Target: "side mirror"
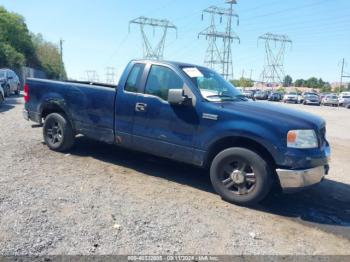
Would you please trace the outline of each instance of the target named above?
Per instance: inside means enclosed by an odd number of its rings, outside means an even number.
[[[12,80],[13,78],[14,77],[10,76],[9,75],[8,80]]]
[[[174,105],[180,105],[184,103],[185,102],[187,98],[183,95],[184,91],[181,89],[169,89],[168,96],[168,100],[169,104]]]

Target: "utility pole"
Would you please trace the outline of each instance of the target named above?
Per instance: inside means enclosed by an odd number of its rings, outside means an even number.
[[[342,61],[341,73],[340,84],[340,88],[344,87],[343,86],[343,79],[346,78],[350,78],[350,73],[346,73],[345,71],[346,63],[346,61],[344,57]]]
[[[129,22],[129,33],[130,31],[130,26],[133,24],[139,25],[143,41],[144,58],[154,60],[162,60],[164,57],[164,51],[165,43],[167,35],[169,29],[175,30],[177,35],[177,27],[172,23],[168,20],[164,19],[161,20],[152,18],[143,17],[139,17]],[[151,27],[153,30],[153,35],[155,35],[155,31],[157,28],[163,31],[160,39],[157,44],[153,45],[152,44],[148,35],[146,31],[146,27]]]
[[[218,71],[227,80],[233,79],[233,70],[232,47],[233,40],[237,40],[240,44],[240,39],[232,29],[233,17],[237,18],[237,27],[239,24],[239,16],[234,12],[233,7],[234,4],[237,4],[236,0],[228,0],[225,2],[231,6],[228,8],[220,8],[216,6],[211,6],[203,11],[202,16],[202,21],[204,18],[204,13],[211,15],[211,25],[199,33],[198,37],[203,36],[205,37],[209,44],[206,52],[206,56],[204,62],[210,68]],[[216,18],[219,18],[221,24],[223,22],[223,18],[227,18],[227,23],[224,31],[218,30],[218,26],[216,23]],[[222,40],[223,44],[220,49],[217,43],[217,39]]]
[[[63,46],[64,40],[62,39],[60,39],[60,72],[59,76],[60,80],[63,80],[64,76],[64,70],[63,55]]]
[[[262,74],[262,82],[270,84],[277,84],[282,83],[285,76],[284,65],[284,61],[286,48],[288,44],[292,45],[292,42],[287,35],[282,35],[267,33],[258,38],[258,42],[262,39],[265,43],[265,65]]]

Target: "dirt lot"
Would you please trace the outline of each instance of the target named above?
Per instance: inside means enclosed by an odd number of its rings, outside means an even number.
[[[11,97],[0,110],[0,253],[8,255],[21,254],[177,254],[350,254],[350,132],[349,110],[339,108],[286,105],[315,113],[324,117],[328,123],[328,136],[333,150],[330,176],[326,181],[312,190],[294,195],[273,195],[256,208],[243,208],[222,201],[213,191],[206,173],[195,168],[102,144],[80,137],[70,154],[53,153],[43,144],[41,128],[31,128],[32,124],[22,119],[22,98]]]

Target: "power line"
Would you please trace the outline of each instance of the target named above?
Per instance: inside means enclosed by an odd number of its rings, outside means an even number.
[[[204,14],[209,14],[211,17],[211,25],[204,30],[199,33],[198,37],[203,36],[208,40],[208,46],[204,63],[209,67],[220,72],[224,78],[228,80],[233,78],[233,67],[232,48],[232,44],[235,39],[240,43],[240,39],[232,29],[233,18],[237,18],[237,25],[239,25],[239,16],[235,13],[233,9],[233,5],[236,4],[236,0],[229,0],[225,2],[229,4],[229,8],[222,8],[215,6],[211,6],[203,11],[202,15],[202,19],[204,19]],[[225,31],[219,31],[217,28],[216,19],[219,18],[221,24],[225,17],[226,21],[226,26]],[[223,42],[222,46],[218,46],[217,39],[219,39]]]
[[[292,42],[287,35],[279,35],[270,33],[266,33],[258,38],[258,41],[263,40],[265,43],[265,54],[266,52],[265,65],[262,74],[262,82],[272,84],[282,83],[285,76],[284,67],[284,60],[286,48],[287,44],[292,44]]]
[[[133,24],[139,25],[141,33],[143,40],[144,58],[147,59],[158,60],[162,60],[164,56],[164,50],[165,42],[168,30],[171,29],[175,30],[177,34],[177,27],[172,23],[168,20],[164,19],[161,20],[152,18],[143,17],[139,17],[129,22],[129,32],[130,30],[130,26]],[[151,27],[153,30],[153,35],[155,35],[155,31],[158,27],[158,29],[162,30],[161,38],[156,45],[152,45],[146,32],[146,27]]]

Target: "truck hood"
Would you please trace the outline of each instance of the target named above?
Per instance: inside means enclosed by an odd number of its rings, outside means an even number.
[[[285,128],[286,130],[297,129],[310,129],[319,130],[325,126],[325,121],[321,118],[315,115],[301,111],[288,108],[288,107],[265,102],[231,102],[227,103],[222,103],[221,105],[222,109],[234,117],[239,116],[246,119],[258,120],[260,122],[266,122],[266,124],[274,125],[278,125]]]

